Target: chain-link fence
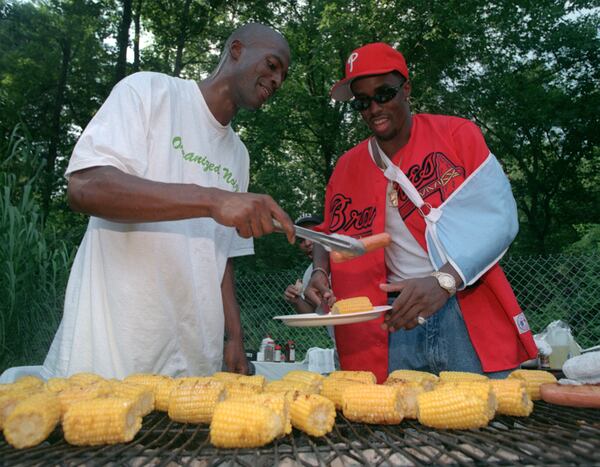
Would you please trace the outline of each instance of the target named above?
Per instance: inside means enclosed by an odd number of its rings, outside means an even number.
[[[540,257],[508,257],[502,260],[501,264],[511,283],[521,306],[525,312],[534,333],[542,331],[551,321],[561,319],[569,324],[578,343],[584,348],[600,344],[600,254],[576,256],[556,255]],[[271,317],[294,313],[293,308],[282,298],[285,288],[303,276],[304,268],[250,277],[240,278],[237,282],[237,294],[242,312],[242,321],[245,332],[245,345],[248,350],[257,350],[263,337],[268,333],[279,343],[284,343],[291,339],[295,341],[298,358],[302,358],[309,347],[331,347],[332,343],[325,327],[289,327]]]

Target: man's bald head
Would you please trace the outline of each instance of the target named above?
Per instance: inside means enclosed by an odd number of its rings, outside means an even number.
[[[240,27],[233,31],[225,43],[224,52],[226,53],[230,47],[233,41],[237,40],[241,42],[245,45],[251,45],[260,42],[267,41],[284,46],[289,51],[289,45],[286,39],[280,33],[268,26],[258,23],[249,23]]]

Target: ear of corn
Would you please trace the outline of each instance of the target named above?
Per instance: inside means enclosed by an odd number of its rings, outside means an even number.
[[[431,373],[413,370],[395,370],[388,375],[387,381],[391,382],[402,381],[413,382],[417,382],[423,385],[426,390],[432,389],[434,385],[438,382],[439,378],[435,375]]]
[[[226,396],[225,383],[209,378],[198,377],[186,379],[176,384],[170,394],[168,409],[168,414],[171,419],[175,421],[189,423],[210,423],[217,403],[223,401]]]
[[[290,407],[291,421],[293,426],[302,431],[312,436],[323,436],[331,431],[335,422],[336,413],[334,404],[328,399],[322,396],[315,394],[295,394],[291,401]]]
[[[282,421],[282,435],[291,433],[292,429],[290,409],[290,400],[292,400],[285,395],[287,394],[282,392],[280,393],[262,393],[252,396],[249,400],[250,402],[270,408],[278,415],[279,415]]]
[[[155,410],[167,412],[169,407],[169,403],[170,397],[172,391],[178,383],[176,380],[170,377],[163,377],[157,381],[154,387]]]
[[[557,381],[554,375],[549,372],[541,370],[526,370],[520,369],[512,372],[507,378],[513,378],[524,381],[526,388],[531,400],[541,400],[540,388],[541,384],[550,383],[554,383]]]
[[[168,405],[170,390],[174,384],[173,378],[164,375],[145,373],[138,373],[127,376],[122,382],[139,384],[151,387],[154,393],[155,407],[156,410],[164,411],[168,411]]]
[[[497,399],[498,403],[497,413],[502,414],[516,416],[529,416],[533,409],[533,403],[527,392],[526,387],[524,382],[515,378],[508,378],[503,380],[491,380],[491,384]]]
[[[423,393],[418,396],[418,419],[420,423],[426,426],[443,429],[466,429],[482,427],[488,425],[490,408],[484,399],[467,394],[457,389],[451,390],[436,390]]]
[[[269,407],[249,402],[235,401],[225,401],[218,404],[215,409],[210,426],[210,442],[218,448],[250,448],[263,446],[270,442],[283,431],[283,423],[281,417]]]
[[[251,375],[253,376],[240,375],[237,381],[244,384],[253,385],[259,388],[260,392],[263,391],[266,384],[266,378],[262,375]]]
[[[225,382],[237,381],[240,377],[241,375],[237,373],[227,372],[226,372],[220,371],[222,372],[217,372],[210,376],[213,378],[220,381]]]
[[[133,402],[127,399],[109,397],[82,401],[72,404],[67,411],[63,419],[63,429],[65,438],[68,443],[75,445],[94,445],[124,443],[132,440],[141,427],[141,417],[136,414],[136,409]]]
[[[41,392],[32,395],[23,400],[18,403],[7,418],[4,425],[4,435],[7,441],[14,447],[18,449],[31,447],[37,445],[46,439],[50,435],[57,425],[60,419],[61,414],[60,403],[56,395],[50,392]]]
[[[473,381],[456,381],[444,382],[437,385],[435,390],[457,391],[472,396],[482,399],[485,403],[488,410],[487,414],[489,421],[494,417],[497,407],[497,402],[495,394],[489,381]]]
[[[48,392],[58,393],[68,388],[71,384],[67,378],[50,378],[45,385],[45,390],[50,391]]]
[[[388,379],[383,385],[395,387],[397,389],[404,406],[404,418],[409,419],[416,419],[418,410],[417,401],[418,395],[428,390],[421,383],[414,381],[407,381],[392,379],[393,380]],[[431,383],[425,380],[425,384],[429,384]]]
[[[82,400],[90,400],[102,397],[109,397],[112,393],[112,384],[107,381],[99,381],[85,385],[71,384],[65,389],[57,394],[60,401],[61,411],[63,417],[71,405]]]
[[[12,412],[18,403],[36,393],[40,391],[34,386],[21,389],[14,389],[0,394],[0,429],[4,426],[5,421]]]
[[[69,382],[76,385],[85,385],[105,380],[104,378],[96,374],[92,373],[84,372],[80,372],[82,373],[77,373],[73,375],[68,378]]]
[[[447,382],[470,381],[487,381],[490,379],[484,375],[479,374],[475,373],[454,371],[442,371],[439,375],[439,382]]]
[[[360,296],[336,301],[331,310],[332,314],[343,314],[360,312],[372,310],[373,306],[369,298],[365,296]]]
[[[246,399],[250,396],[261,393],[262,391],[259,386],[251,384],[246,384],[235,381],[224,383],[226,390],[226,395],[227,399]]]
[[[115,382],[112,386],[112,393],[114,397],[133,400],[136,413],[137,414],[142,417],[148,414],[154,410],[154,392],[151,387],[133,383],[119,382]]]
[[[307,392],[317,394],[321,391],[322,383],[325,377],[323,375],[313,372],[301,370],[294,370],[289,372],[283,377],[282,381],[298,383],[302,385],[306,385],[308,388]]]
[[[343,402],[343,415],[352,421],[375,424],[399,424],[402,420],[404,416],[404,405],[399,393],[398,389],[392,386],[378,385],[353,385],[346,388],[343,392],[342,398]]]
[[[337,410],[342,410],[343,406],[342,393],[349,386],[365,384],[358,381],[346,379],[338,377],[333,378],[327,377],[323,382],[322,388],[320,394],[333,402]]]
[[[278,380],[268,382],[265,386],[264,392],[287,392],[316,393],[311,387],[308,383],[296,381]]]
[[[366,384],[376,384],[376,376],[370,371],[334,371],[327,376],[327,378],[334,379],[339,379],[352,380]]]

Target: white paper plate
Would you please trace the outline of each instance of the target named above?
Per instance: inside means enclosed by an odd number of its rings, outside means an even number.
[[[272,318],[280,320],[286,325],[294,327],[313,327],[331,325],[336,325],[356,323],[371,320],[379,317],[386,311],[390,310],[393,307],[387,306],[375,306],[372,310],[363,312],[334,315],[330,314],[322,315],[318,315],[314,313],[306,314],[298,314],[277,316]]]

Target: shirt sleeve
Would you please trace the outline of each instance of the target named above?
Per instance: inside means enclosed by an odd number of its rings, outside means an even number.
[[[76,171],[97,166],[112,166],[130,175],[143,176],[147,166],[147,132],[146,111],[144,103],[135,89],[131,86],[127,78],[115,86],[107,99],[82,133],[73,151],[66,173],[66,177]]]
[[[466,170],[466,177],[480,166],[491,153],[486,143],[482,133],[478,126],[474,123],[465,119],[455,117],[450,119],[451,133],[457,154]]]
[[[235,231],[234,234],[228,257],[232,258],[233,257],[245,256],[254,254],[253,238],[243,238]],[[247,151],[246,152],[244,173],[244,177],[240,183],[240,191],[244,193],[248,192],[249,180],[249,157]]]

